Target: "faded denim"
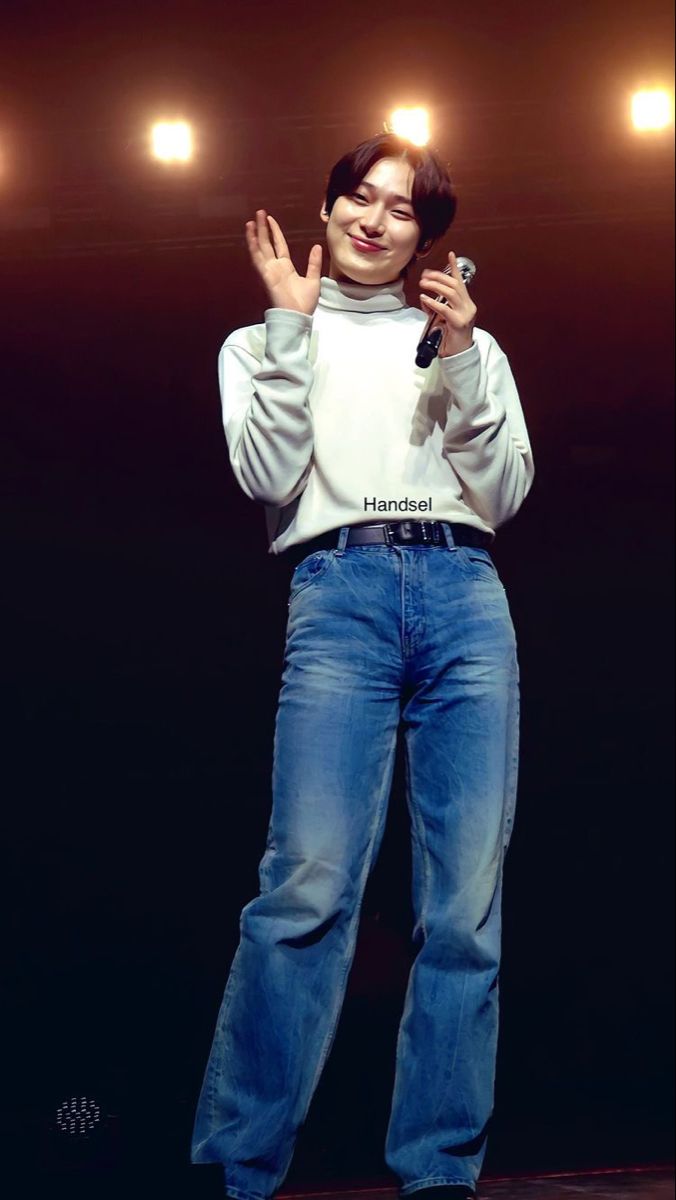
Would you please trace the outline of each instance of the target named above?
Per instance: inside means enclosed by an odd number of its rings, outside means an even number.
[[[435,1184],[476,1184],[485,1157],[488,1121],[493,1111],[498,1028],[503,864],[513,828],[517,789],[519,726],[519,674],[515,633],[504,588],[488,550],[455,545],[450,525],[444,523],[446,546],[344,546],[349,526],[343,526],[337,548],[310,553],[296,568],[291,581],[285,653],[274,740],[271,819],[259,871],[260,893],[241,910],[239,942],[227,980],[196,1111],[190,1161],[223,1163],[226,1193],[241,1200],[268,1200],[286,1179],[297,1138],[334,1039],[353,957],[364,888],[381,846],[392,779],[398,724],[402,722],[412,843],[413,960],[398,1034],[395,1081],[384,1151],[386,1165],[399,1177],[401,1196]]]

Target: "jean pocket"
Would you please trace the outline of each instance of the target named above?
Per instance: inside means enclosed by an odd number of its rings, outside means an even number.
[[[335,559],[335,549],[323,549],[310,554],[297,565],[291,577],[289,602],[301,593],[324,577]]]
[[[473,578],[498,583],[501,587],[503,586],[496,567],[487,548],[472,546],[459,546],[460,558],[468,573]]]

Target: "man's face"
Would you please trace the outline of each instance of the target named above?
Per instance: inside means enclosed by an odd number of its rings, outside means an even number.
[[[334,280],[376,285],[396,281],[414,254],[421,232],[410,198],[414,175],[411,165],[399,159],[383,158],[376,162],[352,195],[338,196],[329,217],[323,211],[319,214],[327,227],[327,242],[330,258],[329,277]],[[353,242],[353,237],[383,248],[377,251],[362,250]]]

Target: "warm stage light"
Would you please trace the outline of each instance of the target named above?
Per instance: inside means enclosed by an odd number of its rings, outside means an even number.
[[[387,132],[392,132],[418,146],[426,145],[430,138],[428,113],[424,108],[402,108],[394,111],[385,126]]]
[[[650,130],[662,130],[673,124],[674,115],[673,106],[673,96],[664,88],[657,89],[644,89],[637,92],[632,96],[631,105],[631,115],[634,128],[639,131]]]
[[[155,124],[152,128],[151,134],[152,150],[153,156],[165,162],[178,161],[188,161],[192,156],[192,135],[189,125],[184,121],[163,121]]]

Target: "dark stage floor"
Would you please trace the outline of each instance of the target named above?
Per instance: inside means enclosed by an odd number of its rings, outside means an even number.
[[[632,1200],[675,1200],[674,1165],[627,1168],[614,1168],[511,1177],[487,1178],[480,1180],[478,1200],[619,1200],[626,1197]],[[65,1200],[122,1200],[126,1197],[142,1196],[147,1200],[223,1200],[225,1193],[222,1168],[214,1164],[180,1170],[170,1177],[159,1178],[155,1172],[146,1175],[125,1174],[124,1180],[114,1173],[94,1172],[83,1175],[51,1175],[38,1186],[26,1179],[4,1191],[9,1200],[31,1200],[35,1197]],[[352,1186],[339,1189],[328,1183],[313,1190],[280,1190],[276,1200],[398,1200],[398,1190],[386,1184],[354,1182]]]
[[[487,1179],[479,1184],[479,1200],[570,1200],[574,1197],[586,1200],[619,1200],[626,1197],[636,1200],[674,1200],[674,1168],[597,1171],[577,1174],[561,1174],[515,1179]],[[359,1189],[340,1192],[326,1190],[322,1192],[300,1194],[281,1191],[278,1200],[396,1200],[397,1190],[384,1189]]]

